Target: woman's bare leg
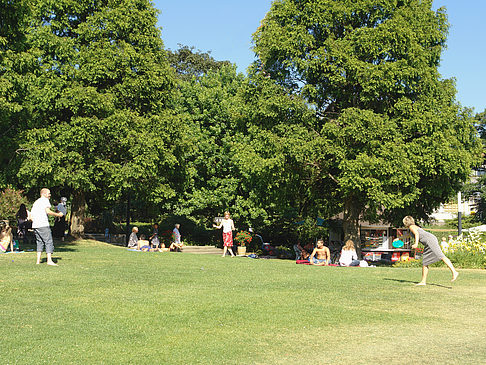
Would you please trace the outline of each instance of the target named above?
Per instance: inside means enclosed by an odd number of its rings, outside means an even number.
[[[452,282],[456,280],[459,274],[457,270],[454,267],[452,263],[448,258],[444,256],[444,258],[442,258],[442,261],[447,265],[450,270],[452,274]]]
[[[227,246],[224,246],[223,250],[223,254],[222,257],[225,257],[227,250]]]
[[[429,269],[427,268],[429,267],[424,265],[422,268],[422,278],[420,282],[415,285],[422,286],[426,285],[426,281]]]

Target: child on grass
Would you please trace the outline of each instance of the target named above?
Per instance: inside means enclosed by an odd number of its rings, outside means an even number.
[[[132,232],[129,238],[128,244],[128,248],[133,248],[131,249],[137,248],[135,249],[140,250],[140,246],[138,237],[137,235],[138,231],[138,227],[133,227],[132,230]]]

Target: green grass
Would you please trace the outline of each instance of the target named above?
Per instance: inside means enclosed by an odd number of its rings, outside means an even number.
[[[257,260],[182,253],[140,253],[92,241],[78,241],[58,248],[54,256],[60,266],[35,265],[35,252],[0,255],[0,302],[2,306],[0,364],[67,364],[71,363],[104,364],[287,364],[306,363],[370,364],[437,363],[460,364],[486,363],[486,270],[462,270],[458,281],[451,286],[449,271],[441,268],[431,268],[428,287],[414,287],[420,276],[420,269],[311,267],[284,260]]]

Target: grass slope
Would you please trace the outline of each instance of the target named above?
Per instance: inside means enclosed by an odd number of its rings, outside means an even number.
[[[34,265],[35,253],[9,254],[0,255],[0,302],[2,306],[0,363],[20,364],[119,363],[160,364],[252,364],[336,363],[341,364],[486,363],[486,271],[463,269],[457,283],[451,284],[448,269],[431,268],[428,287],[414,287],[420,276],[420,269],[311,267],[280,260],[258,260],[178,253],[140,253],[92,241],[79,241],[59,248],[54,255],[60,266]]]

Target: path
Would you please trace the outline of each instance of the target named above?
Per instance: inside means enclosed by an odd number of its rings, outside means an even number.
[[[184,253],[203,254],[207,254],[222,255],[223,250],[215,247],[213,246],[185,246],[182,252]]]

